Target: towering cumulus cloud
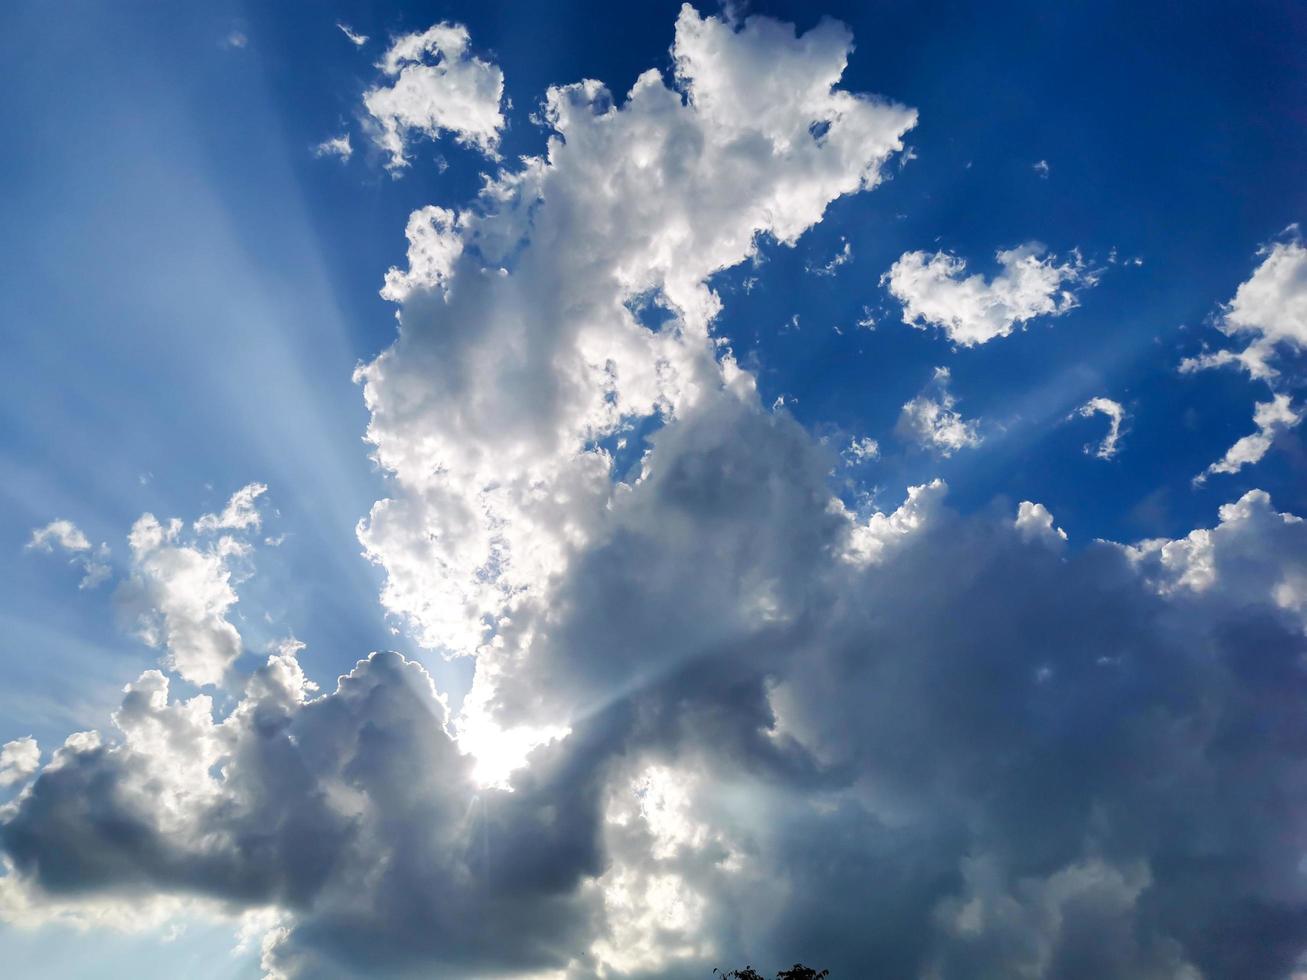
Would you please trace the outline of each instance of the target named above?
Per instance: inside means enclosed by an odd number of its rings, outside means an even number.
[[[493,179],[468,209],[423,208],[410,218],[408,267],[387,274],[384,294],[400,304],[398,340],[358,373],[371,414],[368,436],[393,490],[358,527],[363,546],[386,575],[382,603],[429,648],[476,658],[474,690],[453,712],[419,665],[376,652],[319,696],[288,644],[243,678],[224,670],[229,699],[176,693],[167,674],[149,670],[127,689],[111,736],[73,735],[0,814],[0,908],[12,916],[95,914],[149,897],[267,921],[263,966],[272,977],[461,976],[575,980],[706,977],[717,963],[819,961],[838,977],[1283,978],[1307,947],[1307,882],[1300,870],[1307,789],[1306,525],[1252,491],[1185,538],[1122,544],[1071,542],[1039,503],[966,517],[950,508],[942,481],[915,487],[892,513],[853,513],[830,491],[835,450],[760,401],[752,377],[712,335],[719,304],[708,277],[751,256],[759,234],[793,243],[837,197],[871,188],[914,120],[912,110],[837,88],[852,39],[830,20],[803,35],[763,17],[736,25],[684,8],[676,24],[673,80],[648,71],[620,103],[592,80],[548,92],[549,152]],[[637,466],[619,472],[611,450],[636,423],[653,434]],[[159,522],[137,529],[143,557],[192,546]],[[258,494],[252,488],[204,527],[245,528]],[[215,631],[225,596],[201,620]]]
[[[555,130],[546,156],[490,182],[477,206],[457,213],[431,206],[409,219],[409,269],[389,272],[383,295],[403,303],[399,342],[359,372],[372,417],[369,433],[378,461],[395,476],[396,496],[377,505],[360,532],[365,546],[388,573],[384,602],[390,610],[411,619],[428,645],[469,654],[494,635],[499,621],[565,569],[568,552],[593,540],[606,518],[614,488],[604,440],[643,416],[681,416],[722,398],[724,385],[746,390],[750,383],[717,349],[709,329],[720,302],[704,282],[711,274],[749,258],[760,233],[793,243],[836,197],[871,187],[915,117],[911,110],[837,89],[851,40],[843,28],[828,21],[798,40],[790,27],[757,18],[740,31],[686,9],[679,18],[673,52],[678,90],[654,70],[642,75],[620,107],[598,81],[549,90],[545,110]],[[674,316],[657,330],[640,322],[640,305],[662,307]]]

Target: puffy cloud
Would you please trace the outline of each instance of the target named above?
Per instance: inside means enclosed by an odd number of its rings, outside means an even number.
[[[241,532],[258,531],[262,524],[256,501],[268,489],[261,483],[251,483],[235,492],[221,514],[204,514],[192,525],[197,535],[210,536],[222,531],[237,532],[206,541],[183,539],[183,523],[176,518],[162,524],[153,514],[145,514],[133,524],[129,537],[133,575],[120,592],[122,601],[135,618],[137,634],[150,645],[166,649],[168,666],[186,679],[200,685],[221,684],[242,650],[242,640],[235,626],[226,617],[238,599],[232,583],[234,566],[250,554],[250,545],[237,536]]]
[[[1247,347],[1237,352],[1226,349],[1184,359],[1179,366],[1182,374],[1230,364],[1246,371],[1251,378],[1265,382],[1271,388],[1272,400],[1256,404],[1253,421],[1258,431],[1239,439],[1225,454],[1194,481],[1202,484],[1208,475],[1234,473],[1261,460],[1279,434],[1300,425],[1304,415],[1293,408],[1291,395],[1278,390],[1282,380],[1280,371],[1275,364],[1284,353],[1299,354],[1307,347],[1307,249],[1303,246],[1296,224],[1286,230],[1285,240],[1264,247],[1260,253],[1264,258],[1250,278],[1237,288],[1234,298],[1224,307],[1216,326],[1229,337],[1250,337]]]
[[[888,514],[878,511],[871,513],[865,522],[853,522],[849,534],[848,545],[843,556],[854,564],[865,564],[886,560],[908,541],[911,535],[921,530],[937,513],[947,493],[947,485],[939,478],[928,484],[909,487],[906,499],[900,507]]]
[[[83,576],[79,584],[80,589],[94,588],[108,579],[113,571],[108,563],[109,549],[103,542],[98,548],[93,548],[88,538],[73,522],[65,519],[57,519],[42,527],[34,529],[26,549],[52,553],[56,548],[70,554],[70,563],[82,570]]]
[[[377,66],[393,81],[367,90],[363,103],[375,124],[374,141],[389,157],[386,167],[395,173],[408,165],[407,145],[414,132],[435,140],[448,131],[459,143],[475,148],[492,158],[497,158],[498,136],[506,123],[500,107],[503,97],[503,73],[497,66],[472,54],[469,32],[463,25],[441,22],[422,32],[395,37]]]
[[[58,519],[41,528],[34,529],[27,548],[38,549],[49,552],[56,546],[69,552],[90,551],[91,545],[85,534],[72,522],[64,519]]]
[[[891,293],[903,306],[903,322],[923,330],[931,325],[942,329],[953,343],[967,347],[1010,335],[1014,329],[1039,316],[1055,317],[1063,315],[1078,305],[1077,291],[1097,283],[1097,273],[1087,268],[1077,251],[1062,264],[1039,243],[1031,242],[1012,249],[998,251],[996,257],[1002,271],[987,282],[980,272],[966,277],[966,260],[943,251],[930,255],[920,251],[905,252],[882,278]]]
[[[422,667],[393,653],[374,653],[316,697],[289,642],[224,699],[178,696],[166,674],[149,670],[127,689],[109,736],[74,735],[0,816],[1,908],[138,906],[145,896],[209,903],[259,929],[269,976],[456,975],[588,979],[702,976],[716,963],[816,955],[839,976],[1276,978],[1288,974],[1307,944],[1307,882],[1300,870],[1307,785],[1303,524],[1255,493],[1221,510],[1219,523],[1174,541],[1066,546],[1046,508],[1029,502],[966,516],[949,507],[942,481],[916,486],[893,512],[852,512],[830,492],[836,451],[760,400],[752,379],[711,340],[711,272],[747,257],[762,230],[793,241],[835,196],[870,185],[911,115],[834,89],[849,37],[830,22],[805,35],[757,17],[738,27],[685,10],[674,50],[683,96],[648,74],[619,109],[594,84],[553,92],[550,155],[491,182],[477,208],[419,218],[395,346],[361,370],[376,455],[395,488],[359,532],[388,575],[384,601],[433,645],[477,655],[471,705],[452,715]],[[551,731],[497,787],[479,775],[483,740],[519,731]],[[181,523],[141,519],[132,550],[231,554],[231,544],[183,542]],[[661,413],[636,469],[615,479],[605,444]],[[652,301],[672,314],[655,329],[637,316]]]
[[[572,569],[551,613],[542,609],[497,700],[571,720],[572,734],[538,751],[505,790],[478,788],[442,703],[420,667],[390,654],[363,660],[328,694],[312,700],[292,650],[272,657],[222,720],[206,696],[177,700],[156,671],[128,688],[112,742],[76,738],[5,815],[0,836],[29,902],[104,902],[116,894],[202,895],[231,908],[284,908],[268,940],[268,965],[293,977],[456,970],[484,975],[675,976],[741,951],[778,960],[794,949],[816,949],[835,970],[890,967],[907,975],[1073,977],[1090,963],[1095,976],[1282,976],[1298,954],[1307,892],[1295,867],[1296,814],[1307,792],[1297,713],[1304,620],[1282,583],[1302,580],[1303,526],[1256,493],[1224,510],[1210,537],[1207,587],[1170,587],[1184,570],[1160,564],[1165,545],[1095,545],[1072,555],[1046,546],[1048,513],[1032,503],[1013,521],[953,515],[937,497],[914,517],[880,515],[899,537],[875,562],[848,562],[839,549],[870,524],[832,510],[821,486],[823,451],[790,420],[724,401],[708,417],[676,419],[658,435],[646,478],[628,493],[605,541]]]
[[[1163,595],[1201,599],[1203,604],[1242,607],[1264,606],[1278,609],[1307,629],[1307,525],[1295,515],[1276,513],[1266,492],[1252,489],[1235,502],[1223,505],[1219,511],[1220,523],[1213,529],[1197,529],[1182,539],[1152,539],[1124,548],[1125,553],[1144,575],[1149,585]]]
[[[1236,473],[1244,467],[1259,462],[1269,450],[1278,435],[1295,427],[1302,422],[1303,414],[1293,409],[1289,394],[1273,394],[1271,401],[1256,403],[1253,420],[1257,428],[1257,432],[1242,437],[1233,444],[1222,458],[1209,466],[1205,472],[1195,477],[1195,483],[1202,484],[1208,475]]]
[[[1239,286],[1232,300],[1226,304],[1217,323],[1219,329],[1230,337],[1249,337],[1249,344],[1241,351],[1224,350],[1183,360],[1181,370],[1186,372],[1222,365],[1235,365],[1247,371],[1251,377],[1268,381],[1280,375],[1273,362],[1281,351],[1296,353],[1307,347],[1307,252],[1294,225],[1287,230],[1285,240],[1264,247],[1259,254],[1265,256],[1250,278]]]
[[[407,271],[392,267],[386,274],[381,296],[386,299],[402,303],[413,290],[443,291],[453,272],[455,263],[463,251],[464,242],[457,228],[458,216],[451,210],[435,206],[427,206],[412,213],[407,221],[406,234],[409,244],[407,252]]]
[[[950,373],[948,368],[940,367],[935,369],[932,381],[923,392],[903,406],[898,426],[899,432],[942,457],[947,458],[960,449],[977,447],[983,441],[978,420],[966,420],[955,409],[957,399],[949,389]]]
[[[1265,258],[1249,280],[1240,285],[1224,313],[1221,326],[1232,335],[1252,335],[1252,346],[1240,355],[1242,361],[1254,375],[1267,371],[1266,359],[1273,348],[1282,346],[1291,350],[1300,350],[1307,345],[1307,249],[1297,237],[1295,226],[1292,240],[1275,244],[1263,252]]]
[[[836,507],[825,485],[827,451],[788,417],[727,392],[669,422],[655,437],[640,479],[617,496],[602,536],[574,558],[548,603],[534,603],[502,630],[489,709],[526,721],[567,721],[571,734],[537,750],[504,790],[480,787],[442,701],[418,665],[376,653],[315,700],[290,647],[272,656],[222,719],[207,696],[172,698],[166,677],[149,671],[126,692],[112,741],[75,737],[0,819],[12,881],[29,903],[134,901],[139,893],[202,897],[231,909],[282,909],[266,941],[268,967],[291,977],[434,972],[561,977],[693,975],[713,962],[817,950],[826,965],[853,976],[869,962],[904,975],[1098,977],[1283,976],[1300,952],[1307,904],[1296,815],[1307,801],[1307,756],[1302,746],[1304,527],[1257,492],[1222,510],[1220,524],[1175,542],[1048,548],[1052,517],[1032,503],[1013,520],[952,513],[941,484],[916,489],[898,512],[859,518]],[[852,544],[870,536],[882,546],[865,560]]]
[[[313,149],[314,156],[320,158],[326,156],[337,156],[343,161],[348,161],[352,155],[353,151],[348,132],[337,137],[329,138],[318,144]]]
[[[1084,451],[1104,460],[1113,458],[1118,452],[1122,428],[1126,415],[1125,409],[1120,403],[1102,396],[1092,398],[1073,413],[1073,417],[1089,418],[1096,414],[1107,415],[1109,422],[1108,432],[1096,446],[1092,443],[1085,446]]]
[[[1029,501],[1021,501],[1018,506],[1018,513],[1013,525],[1025,541],[1042,541],[1057,547],[1067,540],[1066,532],[1062,528],[1054,526],[1052,513],[1042,504]]]
[[[114,719],[116,740],[71,739],[6,816],[0,838],[30,901],[104,900],[107,894],[145,890],[172,895],[199,894],[236,909],[278,906],[290,912],[293,925],[274,930],[266,965],[292,975],[339,976],[364,971],[403,972],[417,965],[473,971],[567,961],[579,932],[588,926],[595,900],[575,891],[579,874],[598,869],[586,856],[592,806],[581,793],[562,801],[548,793],[477,794],[468,763],[445,730],[445,710],[423,669],[394,654],[376,654],[358,664],[329,695],[310,701],[305,679],[293,652],[275,654],[249,678],[243,696],[225,718],[217,719],[208,695],[176,700],[164,675],[150,670],[128,688]]]
[[[1301,689],[1302,612],[1288,605],[1284,580],[1301,582],[1301,527],[1258,495],[1224,511],[1214,538],[1214,583],[1202,594],[1185,589],[1152,599],[1147,564],[1136,565],[1139,580],[1102,545],[1065,558],[1060,549],[1016,547],[982,522],[960,523],[946,514],[917,532],[893,560],[868,568],[856,626],[835,654],[808,657],[773,693],[786,729],[831,766],[853,765],[864,805],[909,842],[938,833],[936,842],[905,861],[938,855],[956,829],[964,884],[976,855],[998,862],[998,886],[990,897],[958,882],[940,886],[950,897],[933,902],[922,955],[903,973],[918,976],[924,960],[945,976],[1021,975],[1094,976],[1282,975],[1303,949],[1304,886],[1276,855],[1302,853],[1286,797],[1302,800],[1304,753],[1282,741],[1295,695],[1266,697],[1280,683]],[[1112,888],[1093,901],[1059,899],[1044,914],[1040,895],[1073,881]],[[1247,914],[1275,933],[1251,945],[1232,940],[1229,928]],[[1103,943],[1102,935],[1119,933],[1128,943]],[[907,934],[896,943],[899,952],[914,945]]]
[[[26,780],[40,768],[41,751],[38,744],[34,738],[28,736],[2,744],[0,748],[0,789]]]
[[[792,244],[836,197],[871,187],[916,116],[908,109],[836,88],[851,42],[845,27],[828,21],[799,38],[789,26],[753,17],[739,29],[685,7],[676,24],[674,86],[653,70],[642,75],[620,106],[597,81],[550,89],[544,113],[554,130],[545,156],[489,181],[476,206],[464,210],[422,209],[409,219],[409,269],[389,272],[384,294],[402,303],[398,343],[357,372],[372,416],[368,432],[379,464],[394,477],[394,494],[374,507],[359,533],[369,555],[387,570],[383,604],[415,625],[423,643],[452,652],[473,653],[506,615],[565,568],[568,552],[590,540],[615,490],[607,441],[641,418],[674,416],[726,386],[750,389],[753,380],[719,352],[708,331],[721,303],[704,282],[715,272],[750,258],[761,233]],[[640,313],[651,304],[672,314],[654,327]]]

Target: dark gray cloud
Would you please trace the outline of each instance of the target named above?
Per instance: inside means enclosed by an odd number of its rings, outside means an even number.
[[[1067,548],[1020,534],[1008,509],[963,518],[939,504],[882,559],[866,565],[848,557],[853,525],[822,492],[827,453],[791,421],[732,397],[666,426],[604,539],[575,564],[554,605],[520,620],[533,645],[503,686],[503,711],[568,717],[572,735],[537,750],[508,791],[477,788],[425,671],[393,654],[373,654],[323,697],[308,700],[293,653],[278,654],[253,677],[235,710],[215,724],[207,698],[168,702],[164,675],[149,671],[124,697],[118,743],[64,749],[4,817],[2,844],[27,888],[54,896],[120,900],[156,892],[209,896],[236,908],[278,905],[292,914],[272,960],[298,976],[461,969],[485,976],[558,969],[589,976],[591,945],[633,926],[605,895],[617,877],[675,880],[698,914],[661,937],[672,948],[692,933],[705,951],[630,976],[696,976],[711,955],[779,962],[802,954],[852,975],[1112,977],[1283,977],[1303,949],[1307,895],[1297,863],[1307,784],[1303,618],[1282,585],[1299,580],[1305,526],[1277,516],[1264,496],[1250,494],[1200,537],[1210,578],[1200,591],[1167,585],[1150,559],[1164,546]],[[629,788],[653,765],[677,805],[645,812],[652,784]]]

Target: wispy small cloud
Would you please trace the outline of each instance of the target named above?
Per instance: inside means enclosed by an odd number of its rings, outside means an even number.
[[[957,399],[949,389],[952,377],[947,367],[937,367],[930,383],[924,391],[903,406],[899,424],[899,432],[915,440],[919,445],[946,459],[962,448],[973,448],[982,444],[983,438],[979,431],[979,421],[964,419],[956,409]]]
[[[1105,460],[1115,457],[1119,449],[1119,441],[1122,434],[1122,428],[1126,415],[1125,409],[1120,403],[1105,397],[1094,397],[1079,407],[1070,417],[1089,418],[1096,414],[1103,414],[1109,418],[1109,431],[1098,444],[1090,443],[1084,447],[1084,452]]]
[[[337,22],[337,26],[342,33],[357,47],[361,47],[367,43],[369,39],[368,36],[354,31],[351,27],[341,22]]]
[[[879,444],[875,439],[868,437],[851,439],[849,446],[840,454],[846,466],[855,466],[878,459],[880,454]]]
[[[821,277],[832,277],[836,275],[840,267],[849,263],[853,256],[851,245],[847,240],[843,238],[841,248],[826,263],[815,265],[811,262],[807,263],[806,268],[808,272]]]
[[[83,577],[79,585],[80,589],[93,589],[111,576],[111,568],[107,561],[109,554],[108,546],[102,543],[98,548],[93,546],[84,532],[71,521],[64,519],[57,519],[42,527],[34,529],[25,549],[47,553],[62,551],[70,556],[69,563],[82,571]]]
[[[348,161],[352,155],[353,151],[348,132],[339,136],[325,140],[313,147],[314,157],[337,156],[343,161]]]

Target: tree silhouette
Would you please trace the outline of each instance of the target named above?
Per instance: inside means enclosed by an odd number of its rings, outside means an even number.
[[[821,980],[829,976],[829,971],[824,969],[819,971],[801,964],[796,964],[789,969],[779,971],[776,976],[776,980]],[[724,980],[764,980],[766,979],[749,965],[742,969],[723,971],[714,968],[714,976],[720,976]]]

